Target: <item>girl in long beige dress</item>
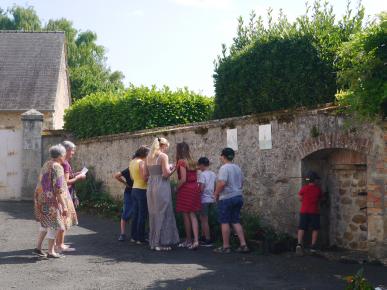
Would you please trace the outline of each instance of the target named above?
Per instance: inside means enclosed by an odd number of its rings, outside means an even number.
[[[146,170],[149,175],[147,193],[147,197],[149,216],[149,245],[152,250],[163,251],[171,250],[171,246],[175,245],[179,243],[179,236],[176,224],[175,216],[173,210],[171,191],[171,187],[169,177],[174,171],[169,165],[167,151],[169,147],[168,141],[164,138],[156,138],[152,145],[150,153],[146,161]]]

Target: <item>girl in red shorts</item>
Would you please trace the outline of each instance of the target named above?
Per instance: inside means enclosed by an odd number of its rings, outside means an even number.
[[[189,147],[187,143],[183,142],[177,144],[176,153],[176,157],[177,163],[176,168],[179,181],[177,187],[176,212],[183,214],[184,223],[186,235],[186,240],[178,246],[182,247],[186,247],[191,250],[196,250],[199,246],[199,228],[196,213],[201,210],[201,202],[199,186],[197,178],[196,162],[191,158]],[[193,232],[194,239],[192,244],[192,231]]]

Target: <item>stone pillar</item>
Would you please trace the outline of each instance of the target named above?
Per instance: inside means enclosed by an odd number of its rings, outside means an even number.
[[[378,131],[374,139],[378,149],[376,154],[370,158],[368,172],[368,194],[367,198],[368,228],[368,236],[369,258],[372,260],[378,260],[387,266],[387,213],[386,209],[387,203],[387,122],[383,122]]]
[[[22,180],[21,199],[26,200],[33,200],[34,193],[42,163],[42,134],[43,114],[33,109],[21,114],[21,117],[23,130],[22,141],[22,171],[23,169]]]

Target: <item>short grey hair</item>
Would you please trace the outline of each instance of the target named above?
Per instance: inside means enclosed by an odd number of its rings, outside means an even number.
[[[61,156],[63,156],[62,157],[66,155],[66,151],[65,147],[61,144],[57,144],[49,148],[49,153],[51,158],[55,159]]]
[[[67,141],[63,141],[62,144],[65,148],[67,150],[73,150],[77,147],[76,146],[73,142],[66,140]]]

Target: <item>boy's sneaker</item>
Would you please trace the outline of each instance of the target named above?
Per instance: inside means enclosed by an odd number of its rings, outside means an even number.
[[[119,239],[118,237],[118,241],[122,241],[121,242],[126,240],[126,235],[124,234],[120,234]]]
[[[316,245],[311,245],[310,249],[309,249],[311,253],[316,253],[317,251]]]
[[[245,246],[241,246],[235,250],[235,252],[240,253],[249,253],[250,251],[250,249],[246,246],[248,245],[243,245]]]
[[[299,256],[303,256],[304,253],[303,248],[301,244],[298,244],[296,247],[296,255]]]
[[[207,247],[212,247],[213,245],[213,244],[212,240],[209,240],[205,239],[201,241],[200,242],[200,246]]]

